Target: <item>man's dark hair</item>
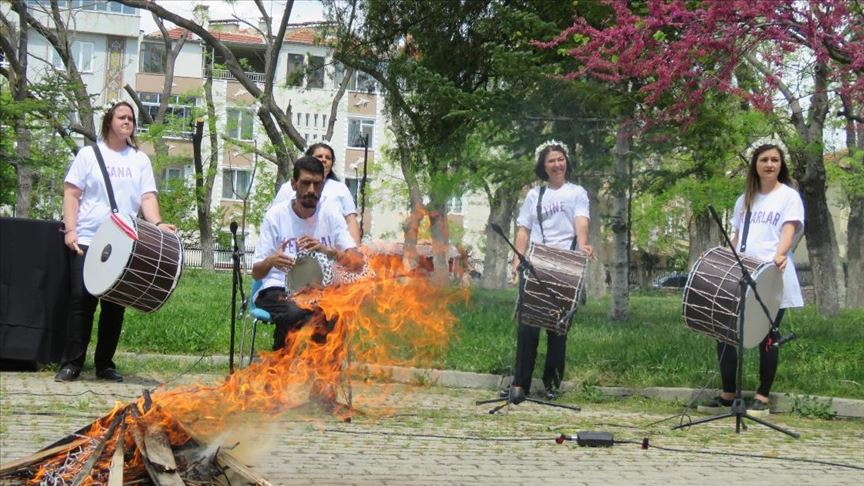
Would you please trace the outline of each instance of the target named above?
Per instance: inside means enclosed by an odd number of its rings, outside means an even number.
[[[295,181],[299,180],[300,172],[302,170],[318,175],[324,176],[324,167],[322,162],[316,158],[311,156],[303,156],[296,160],[293,169],[293,180]]]

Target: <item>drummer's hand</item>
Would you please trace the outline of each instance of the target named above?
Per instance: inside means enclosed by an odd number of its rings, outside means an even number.
[[[275,268],[282,271],[286,271],[293,267],[294,263],[294,259],[283,252],[285,251],[278,251],[271,254],[268,258],[268,263],[271,268]]]
[[[76,230],[72,230],[66,233],[65,232],[64,241],[66,246],[73,251],[75,251],[81,257],[84,253],[79,247],[77,243],[78,239]]]
[[[581,251],[591,260],[594,260],[595,258],[593,247],[590,245],[586,244],[586,245],[580,247]]]
[[[784,271],[788,261],[788,259],[787,255],[781,255],[777,254],[779,255],[775,255],[773,261],[775,265],[781,272]]]
[[[303,235],[297,241],[298,250],[305,251],[323,251],[323,245],[320,241],[315,238]]]
[[[170,233],[176,233],[177,229],[175,225],[166,223],[161,223],[157,226],[161,231],[165,232]]]

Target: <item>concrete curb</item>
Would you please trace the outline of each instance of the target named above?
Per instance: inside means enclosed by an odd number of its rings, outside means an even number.
[[[509,376],[459,371],[391,366],[357,364],[356,366],[375,376],[385,376],[390,380],[397,383],[419,385],[432,385],[453,388],[488,389],[497,391],[509,383]],[[690,403],[709,398],[719,394],[720,390],[708,389],[658,387],[636,388],[597,386],[596,390],[608,396],[619,397],[640,396],[662,400]],[[799,400],[806,400],[811,405],[829,406],[839,417],[864,418],[864,400],[816,396],[798,397]],[[119,358],[131,360],[152,360],[159,359],[185,362],[192,364],[199,361],[209,365],[228,365],[228,356],[196,356],[117,352]],[[790,412],[795,402],[796,396],[780,393],[771,393],[771,412]],[[582,383],[566,381],[562,383],[562,391],[578,389]],[[542,390],[542,385],[535,380],[531,391],[538,392]],[[745,398],[752,398],[755,391],[744,391]]]

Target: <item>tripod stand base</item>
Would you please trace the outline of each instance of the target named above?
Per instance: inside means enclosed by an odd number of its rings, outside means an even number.
[[[560,404],[528,397],[525,393],[522,387],[516,386],[511,386],[508,396],[487,400],[476,401],[475,404],[480,405],[503,402],[504,403],[495,407],[488,412],[492,415],[510,404],[517,405],[523,402],[531,402],[552,407],[563,408],[575,411],[582,411],[579,407],[570,405]]]
[[[735,417],[736,421],[736,433],[740,433],[741,429],[747,430],[746,424],[743,419],[748,419],[777,431],[788,435],[794,438],[799,438],[800,434],[797,433],[768,422],[760,418],[755,417],[744,412],[730,412],[698,420],[685,424],[680,424],[671,429],[675,430],[728,418]]]

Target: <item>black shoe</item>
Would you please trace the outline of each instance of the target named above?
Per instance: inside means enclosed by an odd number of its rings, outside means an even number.
[[[544,396],[547,401],[554,401],[561,397],[561,392],[555,389],[546,389],[544,395]]]
[[[510,388],[511,388],[508,384],[508,386],[504,388],[499,391],[499,398],[508,398],[510,394]]]
[[[123,376],[117,372],[115,368],[107,368],[103,370],[97,370],[96,374],[97,378],[104,380],[118,382],[123,382]]]
[[[730,408],[733,404],[734,400],[727,400],[718,395],[704,403],[697,406],[697,411],[704,413],[722,413]]]
[[[70,367],[62,367],[57,373],[53,379],[57,382],[69,382],[74,381],[78,379],[81,371]]]
[[[756,416],[762,416],[770,414],[770,404],[754,398],[753,402],[751,404],[747,409],[747,413]]]

